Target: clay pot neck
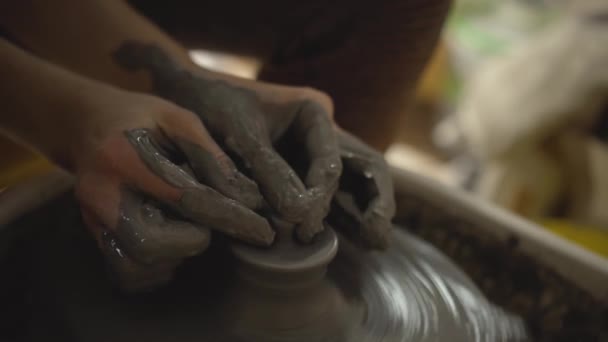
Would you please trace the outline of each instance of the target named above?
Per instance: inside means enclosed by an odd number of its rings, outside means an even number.
[[[281,291],[294,291],[310,289],[321,282],[325,275],[327,266],[337,254],[338,244],[337,236],[333,230],[327,229],[316,237],[312,244],[301,244],[295,240],[293,232],[293,225],[276,219],[270,220],[277,232],[275,243],[270,249],[263,249],[241,244],[233,245],[232,250],[238,261],[238,273],[241,280],[260,288]]]

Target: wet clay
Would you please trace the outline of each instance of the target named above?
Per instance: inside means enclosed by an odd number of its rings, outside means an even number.
[[[252,210],[261,206],[262,197],[254,183],[240,174],[233,164],[224,162],[222,166],[210,154],[194,144],[180,139],[173,139],[181,148],[189,163],[185,165],[177,165],[178,160],[169,160],[170,152],[159,144],[163,137],[147,129],[134,129],[125,132],[125,136],[146,166],[167,183],[179,189],[181,193],[179,200],[161,203],[132,188],[122,187],[118,220],[113,229],[104,229],[100,247],[120,288],[126,291],[142,291],[164,285],[171,279],[175,268],[185,259],[203,252],[209,245],[213,229],[250,244],[266,246],[272,242],[275,234],[266,220]],[[200,179],[214,185],[213,189],[200,183],[193,173]]]
[[[105,257],[111,272],[120,288],[125,291],[139,291],[148,290],[165,284],[171,280],[175,267],[181,263],[183,259],[196,255],[204,251],[210,243],[211,233],[209,229],[188,221],[179,220],[169,217],[159,208],[157,204],[149,201],[145,197],[124,188],[121,195],[120,214],[116,229],[103,232],[101,250]]]
[[[365,178],[369,188],[363,199],[367,204],[359,209],[347,203],[354,185],[342,186],[336,200],[337,213],[351,218],[352,233],[368,247],[386,247],[391,218],[394,213],[394,201],[388,168],[381,155],[347,133],[336,130],[322,106],[312,100],[286,104],[268,103],[260,100],[255,92],[228,84],[224,81],[204,79],[177,67],[161,49],[154,46],[129,42],[116,51],[116,59],[123,66],[135,70],[141,68],[151,73],[156,93],[200,114],[201,118],[224,143],[227,148],[239,157],[260,187],[237,169],[229,158],[217,158],[199,146],[176,136],[171,137],[146,129],[136,129],[125,132],[126,137],[149,168],[170,184],[183,190],[179,203],[168,203],[169,208],[197,225],[174,221],[180,238],[187,240],[189,230],[192,234],[191,239],[200,243],[177,245],[173,249],[162,244],[158,234],[152,236],[123,210],[117,236],[109,238],[108,253],[129,267],[122,267],[125,271],[138,269],[119,256],[125,254],[139,262],[164,269],[159,263],[175,264],[178,259],[201,252],[208,243],[208,229],[216,230],[240,240],[259,245],[268,245],[274,240],[274,233],[264,218],[253,211],[261,208],[264,200],[285,220],[296,223],[296,236],[300,241],[309,242],[324,228],[334,194],[338,187],[342,169],[342,160],[346,162],[348,172]],[[274,149],[273,144],[284,135],[293,135],[295,144],[301,146],[308,159],[304,171],[298,169],[305,182]],[[177,241],[165,225],[166,241]],[[199,228],[203,234],[180,227]],[[145,267],[143,274],[151,273],[154,267]],[[176,159],[185,165],[176,166]],[[181,254],[171,260],[171,254]],[[289,149],[287,154],[299,153]]]
[[[263,198],[255,182],[240,173],[230,159],[226,158],[219,160],[210,153],[199,146],[183,139],[177,138],[173,138],[180,150],[184,153],[187,158],[187,163],[192,169],[196,177],[200,182],[213,188],[227,197],[233,199],[253,210],[262,208]]]
[[[288,221],[299,224],[296,229],[300,240],[308,242],[324,227],[322,223],[328,212],[333,195],[337,187],[342,167],[338,144],[330,117],[322,106],[312,101],[303,100],[281,103],[274,99],[263,99],[253,90],[221,80],[202,77],[179,66],[158,46],[136,42],[126,42],[113,54],[118,64],[132,71],[145,70],[151,77],[155,93],[197,114],[221,146],[237,157],[258,185],[265,199],[275,212]],[[288,133],[304,148],[310,163],[302,180],[282,156],[277,153],[273,145]],[[213,177],[193,169],[203,182],[213,181]],[[179,147],[187,154],[191,147],[178,142]],[[237,188],[232,198],[239,200],[238,193],[245,191]],[[199,165],[204,165],[202,159]]]
[[[169,183],[184,190],[178,203],[168,205],[185,217],[201,224],[208,228],[219,231],[235,238],[257,245],[269,245],[274,238],[274,232],[266,220],[241,204],[233,199],[224,196],[215,190],[198,182],[194,177],[178,166],[173,163],[156,148],[149,131],[142,129],[126,132],[127,137],[136,150],[139,156],[152,171]]]
[[[206,253],[193,259],[180,270],[169,287],[150,295],[125,296],[113,291],[100,266],[103,262],[78,220],[78,211],[62,208],[62,222],[47,221],[48,227],[41,227],[40,243],[35,246],[41,256],[34,261],[36,271],[33,280],[38,287],[32,293],[33,312],[51,312],[55,321],[77,341],[159,341],[294,342],[326,341],[331,342],[444,341],[448,342],[473,341],[526,341],[526,334],[521,320],[490,304],[467,277],[436,249],[399,229],[393,230],[393,243],[384,252],[366,252],[340,236],[338,254],[329,264],[325,275],[305,284],[293,280],[309,271],[319,275],[333,254],[333,239],[317,240],[305,248],[312,248],[313,262],[307,263],[307,256],[299,255],[300,264],[291,274],[285,270],[274,272],[285,260],[280,257],[261,260],[251,256],[255,249],[239,254],[231,244],[214,243]],[[32,331],[53,341],[54,334],[46,329],[44,320],[32,325]],[[278,232],[282,229],[273,222]]]

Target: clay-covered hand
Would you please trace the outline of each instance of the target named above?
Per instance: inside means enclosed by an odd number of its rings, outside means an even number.
[[[385,160],[381,154],[352,135],[338,128],[337,134],[343,163],[343,172],[340,182],[340,187],[335,196],[329,220],[333,225],[339,228],[353,239],[367,247],[383,249],[387,247],[390,241],[391,221],[395,213],[395,204],[393,183],[389,168]]]
[[[209,245],[211,229],[257,245],[268,245],[273,241],[274,233],[267,221],[253,211],[262,205],[262,198],[255,183],[240,173],[229,158],[212,139],[197,116],[186,110],[159,98],[112,89],[96,93],[86,107],[86,118],[73,145],[73,152],[66,162],[73,169],[77,178],[76,193],[85,223],[95,236],[101,249],[109,261],[124,289],[139,289],[154,286],[169,280],[175,267],[185,258],[201,252]]]
[[[116,61],[121,65],[134,71],[143,71],[151,77],[155,93],[197,114],[216,139],[225,150],[233,155],[258,185],[266,201],[276,214],[286,220],[296,224],[296,234],[301,241],[308,242],[324,227],[323,222],[329,210],[332,197],[337,188],[342,166],[332,118],[332,105],[328,97],[320,92],[307,89],[280,86],[226,77],[212,73],[176,65],[163,50],[153,45],[130,42],[123,45],[115,54]],[[305,165],[293,166],[296,159],[305,161]],[[287,153],[280,153],[281,146],[297,147],[284,149]],[[194,172],[199,177],[199,172],[195,167]]]

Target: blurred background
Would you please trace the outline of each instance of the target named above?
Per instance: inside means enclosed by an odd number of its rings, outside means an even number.
[[[462,188],[480,197],[536,222],[541,226],[608,258],[608,0],[456,0],[442,38],[420,81],[414,101],[403,112],[399,139],[387,151],[386,156],[391,164],[422,174],[448,186]],[[0,189],[32,177],[51,168],[49,163],[0,137]],[[203,66],[245,77],[255,78],[258,64],[253,60],[203,51],[192,51],[193,58]]]

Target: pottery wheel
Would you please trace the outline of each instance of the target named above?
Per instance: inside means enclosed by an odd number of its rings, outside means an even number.
[[[521,320],[490,304],[470,280],[453,264],[436,249],[399,228],[395,228],[391,248],[382,252],[370,252],[362,250],[327,229],[312,246],[299,246],[279,241],[277,248],[296,250],[289,253],[255,249],[216,239],[209,251],[183,265],[170,286],[154,293],[142,295],[123,295],[112,289],[94,245],[76,227],[41,243],[41,258],[35,261],[37,271],[32,283],[40,285],[33,292],[32,302],[40,317],[33,317],[32,334],[45,340],[80,341],[141,341],[154,342],[225,341],[296,342],[325,341],[329,342],[466,341],[524,341],[526,335]]]

